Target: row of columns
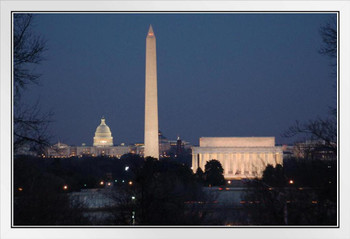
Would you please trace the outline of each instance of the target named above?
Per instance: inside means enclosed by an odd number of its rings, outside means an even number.
[[[213,159],[217,160],[221,163],[224,170],[224,174],[225,178],[244,177],[249,177],[262,176],[262,173],[268,164],[275,166],[278,164],[282,164],[283,162],[282,154],[273,152],[263,153],[256,152],[252,153],[203,153],[193,154],[192,163],[192,168],[195,173],[199,166],[205,172],[205,164],[209,161]]]

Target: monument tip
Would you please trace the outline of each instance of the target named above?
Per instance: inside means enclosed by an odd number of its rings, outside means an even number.
[[[148,30],[148,35],[153,36],[154,34],[154,32],[151,24],[150,23],[149,32]]]

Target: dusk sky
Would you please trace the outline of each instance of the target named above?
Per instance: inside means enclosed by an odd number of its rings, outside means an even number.
[[[158,94],[159,128],[168,139],[176,139],[177,135],[197,146],[200,137],[275,136],[277,144],[292,143],[294,139],[283,138],[281,134],[297,120],[304,121],[318,117],[326,117],[331,106],[336,107],[336,97],[335,78],[331,76],[330,59],[317,53],[323,43],[318,29],[337,15],[316,13],[294,14],[233,13],[229,14],[121,14],[116,13],[47,14],[36,14],[33,30],[47,40],[47,49],[44,55],[45,61],[35,69],[42,74],[39,86],[32,85],[26,92],[25,100],[31,102],[39,101],[42,111],[52,110],[54,114],[51,126],[52,143],[59,141],[71,145],[92,144],[95,131],[103,115],[111,129],[115,145],[122,143],[142,143],[144,135],[145,40],[149,25],[152,24],[157,42]]]

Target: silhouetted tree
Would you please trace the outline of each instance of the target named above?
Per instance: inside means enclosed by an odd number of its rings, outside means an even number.
[[[331,58],[336,58],[337,56],[337,21],[335,17],[334,18],[330,18],[329,22],[322,26],[321,26],[320,30],[320,34],[322,38],[323,44],[320,49],[320,53],[327,56]]]
[[[83,216],[80,204],[72,205],[71,201],[63,186],[67,183],[67,179],[61,175],[56,175],[49,170],[50,164],[40,158],[26,156],[28,157],[19,157],[14,162],[14,225],[76,225],[87,224],[88,220]],[[69,183],[68,193],[70,191],[71,183]]]
[[[213,160],[215,159],[208,161],[205,166],[205,180],[207,184],[213,186],[217,186],[225,184],[225,182],[223,174],[223,168],[221,164],[218,160]]]
[[[196,171],[195,175],[199,183],[203,184],[204,182],[204,176],[205,176],[203,171],[199,166]]]
[[[286,161],[283,168],[278,165],[276,167],[268,166],[263,173],[263,178],[250,181],[244,198],[245,202],[244,207],[246,217],[242,219],[246,224],[255,225],[281,225],[285,224],[292,225],[335,225],[337,220],[337,215],[336,210],[337,206],[336,197],[336,161],[324,161],[307,159],[303,160],[297,159],[291,159]]]
[[[329,19],[329,21],[320,28],[320,34],[322,38],[323,43],[319,50],[320,54],[324,55],[329,57],[330,61],[331,71],[331,75],[333,79],[336,79],[337,75],[337,64],[338,48],[337,44],[338,38],[337,33],[338,35],[337,28],[337,21],[336,17],[334,17]],[[333,118],[336,118],[337,114],[337,106],[330,106],[330,112]],[[336,80],[335,83],[332,85],[336,91],[337,85]],[[336,99],[336,95],[335,94],[334,100],[334,104],[336,105],[337,101]],[[336,125],[336,122],[332,122],[333,124],[335,123]]]
[[[201,187],[196,181],[192,172],[187,166],[167,160],[157,160],[148,156],[141,168],[136,172],[133,184],[128,186],[127,196],[124,204],[123,203],[117,208],[119,215],[128,215],[126,216],[121,216],[122,220],[130,218],[133,210],[135,214],[135,223],[142,225],[178,225],[199,224],[203,222],[204,213],[200,211],[196,208],[192,208],[192,204],[186,203],[189,202],[203,200],[204,195],[202,192]],[[120,193],[116,193],[123,198],[125,194]],[[136,199],[131,199],[133,195]]]
[[[277,164],[276,167],[271,166],[273,165],[268,165],[265,169],[263,173],[263,182],[267,184],[268,185],[272,185],[281,187],[285,186],[286,180],[286,178],[284,174],[284,170],[282,166],[283,165]]]
[[[33,105],[28,105],[21,101],[22,92],[24,91],[29,84],[37,84],[40,75],[33,70],[33,66],[41,63],[43,59],[43,53],[46,49],[44,40],[39,36],[34,34],[32,29],[33,19],[33,14],[23,14],[15,13],[13,21],[14,25],[13,30],[13,62],[14,84],[14,147],[15,153],[19,153],[21,147],[26,146],[35,151],[41,150],[43,146],[47,145],[48,143],[49,136],[47,132],[47,127],[50,121],[52,113],[42,113],[39,108],[37,103]]]
[[[335,156],[337,152],[337,110],[336,106],[330,106],[330,113],[328,117],[323,118],[319,118],[302,123],[297,121],[283,133],[283,137],[293,137],[297,135],[301,135],[312,141],[317,144],[313,149],[316,153],[319,151],[328,151],[333,152]],[[324,25],[320,27],[320,32],[323,42],[322,46],[320,48],[319,53],[327,56],[332,60],[331,66],[333,70],[333,76],[336,76],[337,65],[337,23],[336,18],[330,18],[329,22]]]

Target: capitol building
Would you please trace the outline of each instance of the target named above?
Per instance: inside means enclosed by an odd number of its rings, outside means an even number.
[[[119,146],[113,146],[113,140],[112,133],[109,127],[106,123],[106,119],[102,116],[100,125],[96,128],[95,135],[93,139],[93,146],[88,146],[82,143],[82,146],[70,146],[66,144],[60,142],[48,148],[46,153],[46,157],[72,157],[93,156],[91,157],[102,156],[119,157],[125,154],[134,152],[133,146],[126,146],[123,144]]]
[[[140,143],[129,145],[122,144],[117,146],[114,146],[112,133],[110,127],[106,124],[106,120],[103,116],[100,123],[97,127],[93,138],[93,142],[92,146],[89,146],[84,143],[80,146],[72,146],[59,142],[47,148],[44,156],[51,158],[58,158],[81,157],[85,156],[90,157],[96,157],[100,156],[115,157],[119,158],[123,155],[129,153],[138,154],[144,157],[144,144]],[[177,155],[183,151],[190,151],[192,146],[189,142],[182,140],[178,136],[177,140],[170,140],[163,135],[160,130],[158,134],[159,138],[159,153],[160,157],[168,157],[171,155]]]

